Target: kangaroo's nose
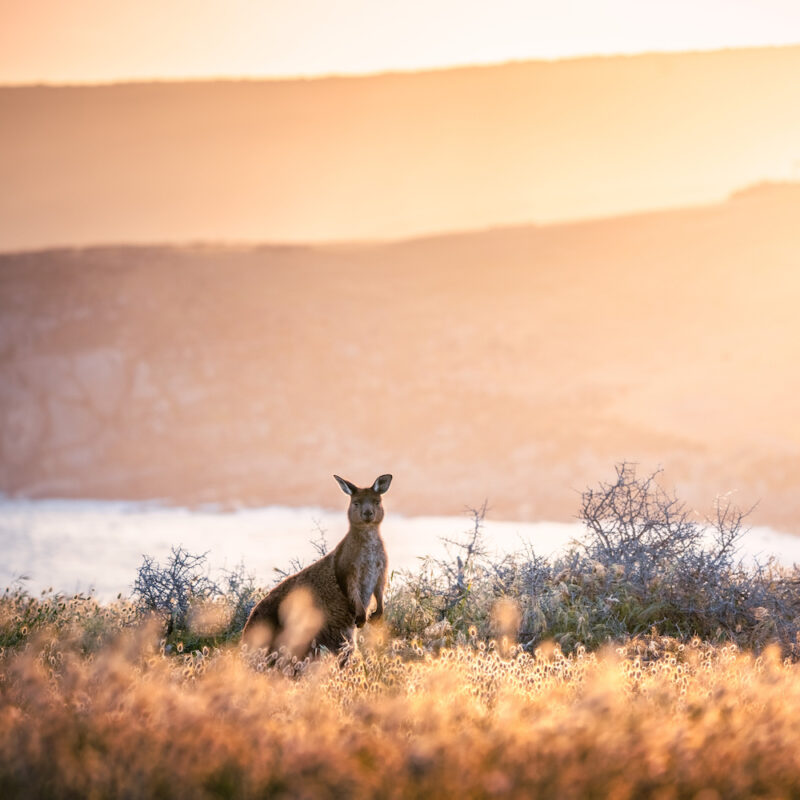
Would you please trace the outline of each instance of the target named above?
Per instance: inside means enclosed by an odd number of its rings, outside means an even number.
[[[365,521],[370,521],[372,520],[374,516],[374,512],[371,510],[365,510],[362,515]]]

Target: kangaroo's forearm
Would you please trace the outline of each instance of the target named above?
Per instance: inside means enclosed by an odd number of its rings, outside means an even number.
[[[360,583],[357,575],[354,574],[348,577],[347,584],[347,596],[355,615],[356,624],[359,628],[363,625],[366,619],[366,610],[361,596]]]
[[[384,603],[383,601],[385,585],[385,571],[379,579],[374,590],[374,594],[376,601],[376,608],[371,617],[376,620],[382,616],[384,608]]]

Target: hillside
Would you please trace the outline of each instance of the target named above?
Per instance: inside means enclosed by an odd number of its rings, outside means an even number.
[[[340,496],[330,474],[336,472],[364,482],[387,470],[395,474],[391,507],[396,513],[453,514],[488,497],[496,519],[569,519],[577,509],[576,491],[612,475],[612,463],[624,458],[664,467],[681,495],[705,510],[718,491],[737,490],[740,504],[761,500],[754,521],[800,533],[800,428],[796,399],[800,393],[800,276],[800,186],[761,186],[720,205],[575,224],[507,228],[381,244],[320,247],[121,247],[46,251],[0,256],[0,413],[4,419],[0,469],[0,492],[36,496],[166,498],[172,501],[339,506]]]
[[[101,86],[0,88],[0,251],[70,245],[203,241],[268,241],[299,242],[392,238],[497,225],[571,220],[720,201],[737,187],[768,178],[796,176],[800,154],[800,47],[521,63],[420,73],[309,80],[128,84]]]

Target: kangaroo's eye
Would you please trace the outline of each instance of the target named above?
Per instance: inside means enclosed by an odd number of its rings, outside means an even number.
[[[355,507],[360,507],[360,503],[355,501],[353,503],[354,508]]]

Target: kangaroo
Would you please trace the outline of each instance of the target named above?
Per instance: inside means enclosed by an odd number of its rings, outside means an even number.
[[[348,510],[349,530],[333,551],[314,563],[279,583],[253,608],[243,630],[243,641],[250,646],[276,650],[282,645],[301,660],[315,647],[323,646],[334,652],[353,644],[354,626],[363,627],[374,594],[377,606],[369,618],[373,622],[381,617],[384,609],[383,600],[387,569],[387,554],[378,528],[385,515],[380,497],[388,490],[393,476],[387,473],[378,477],[370,488],[360,488],[338,476],[334,477],[345,494],[351,496]]]

